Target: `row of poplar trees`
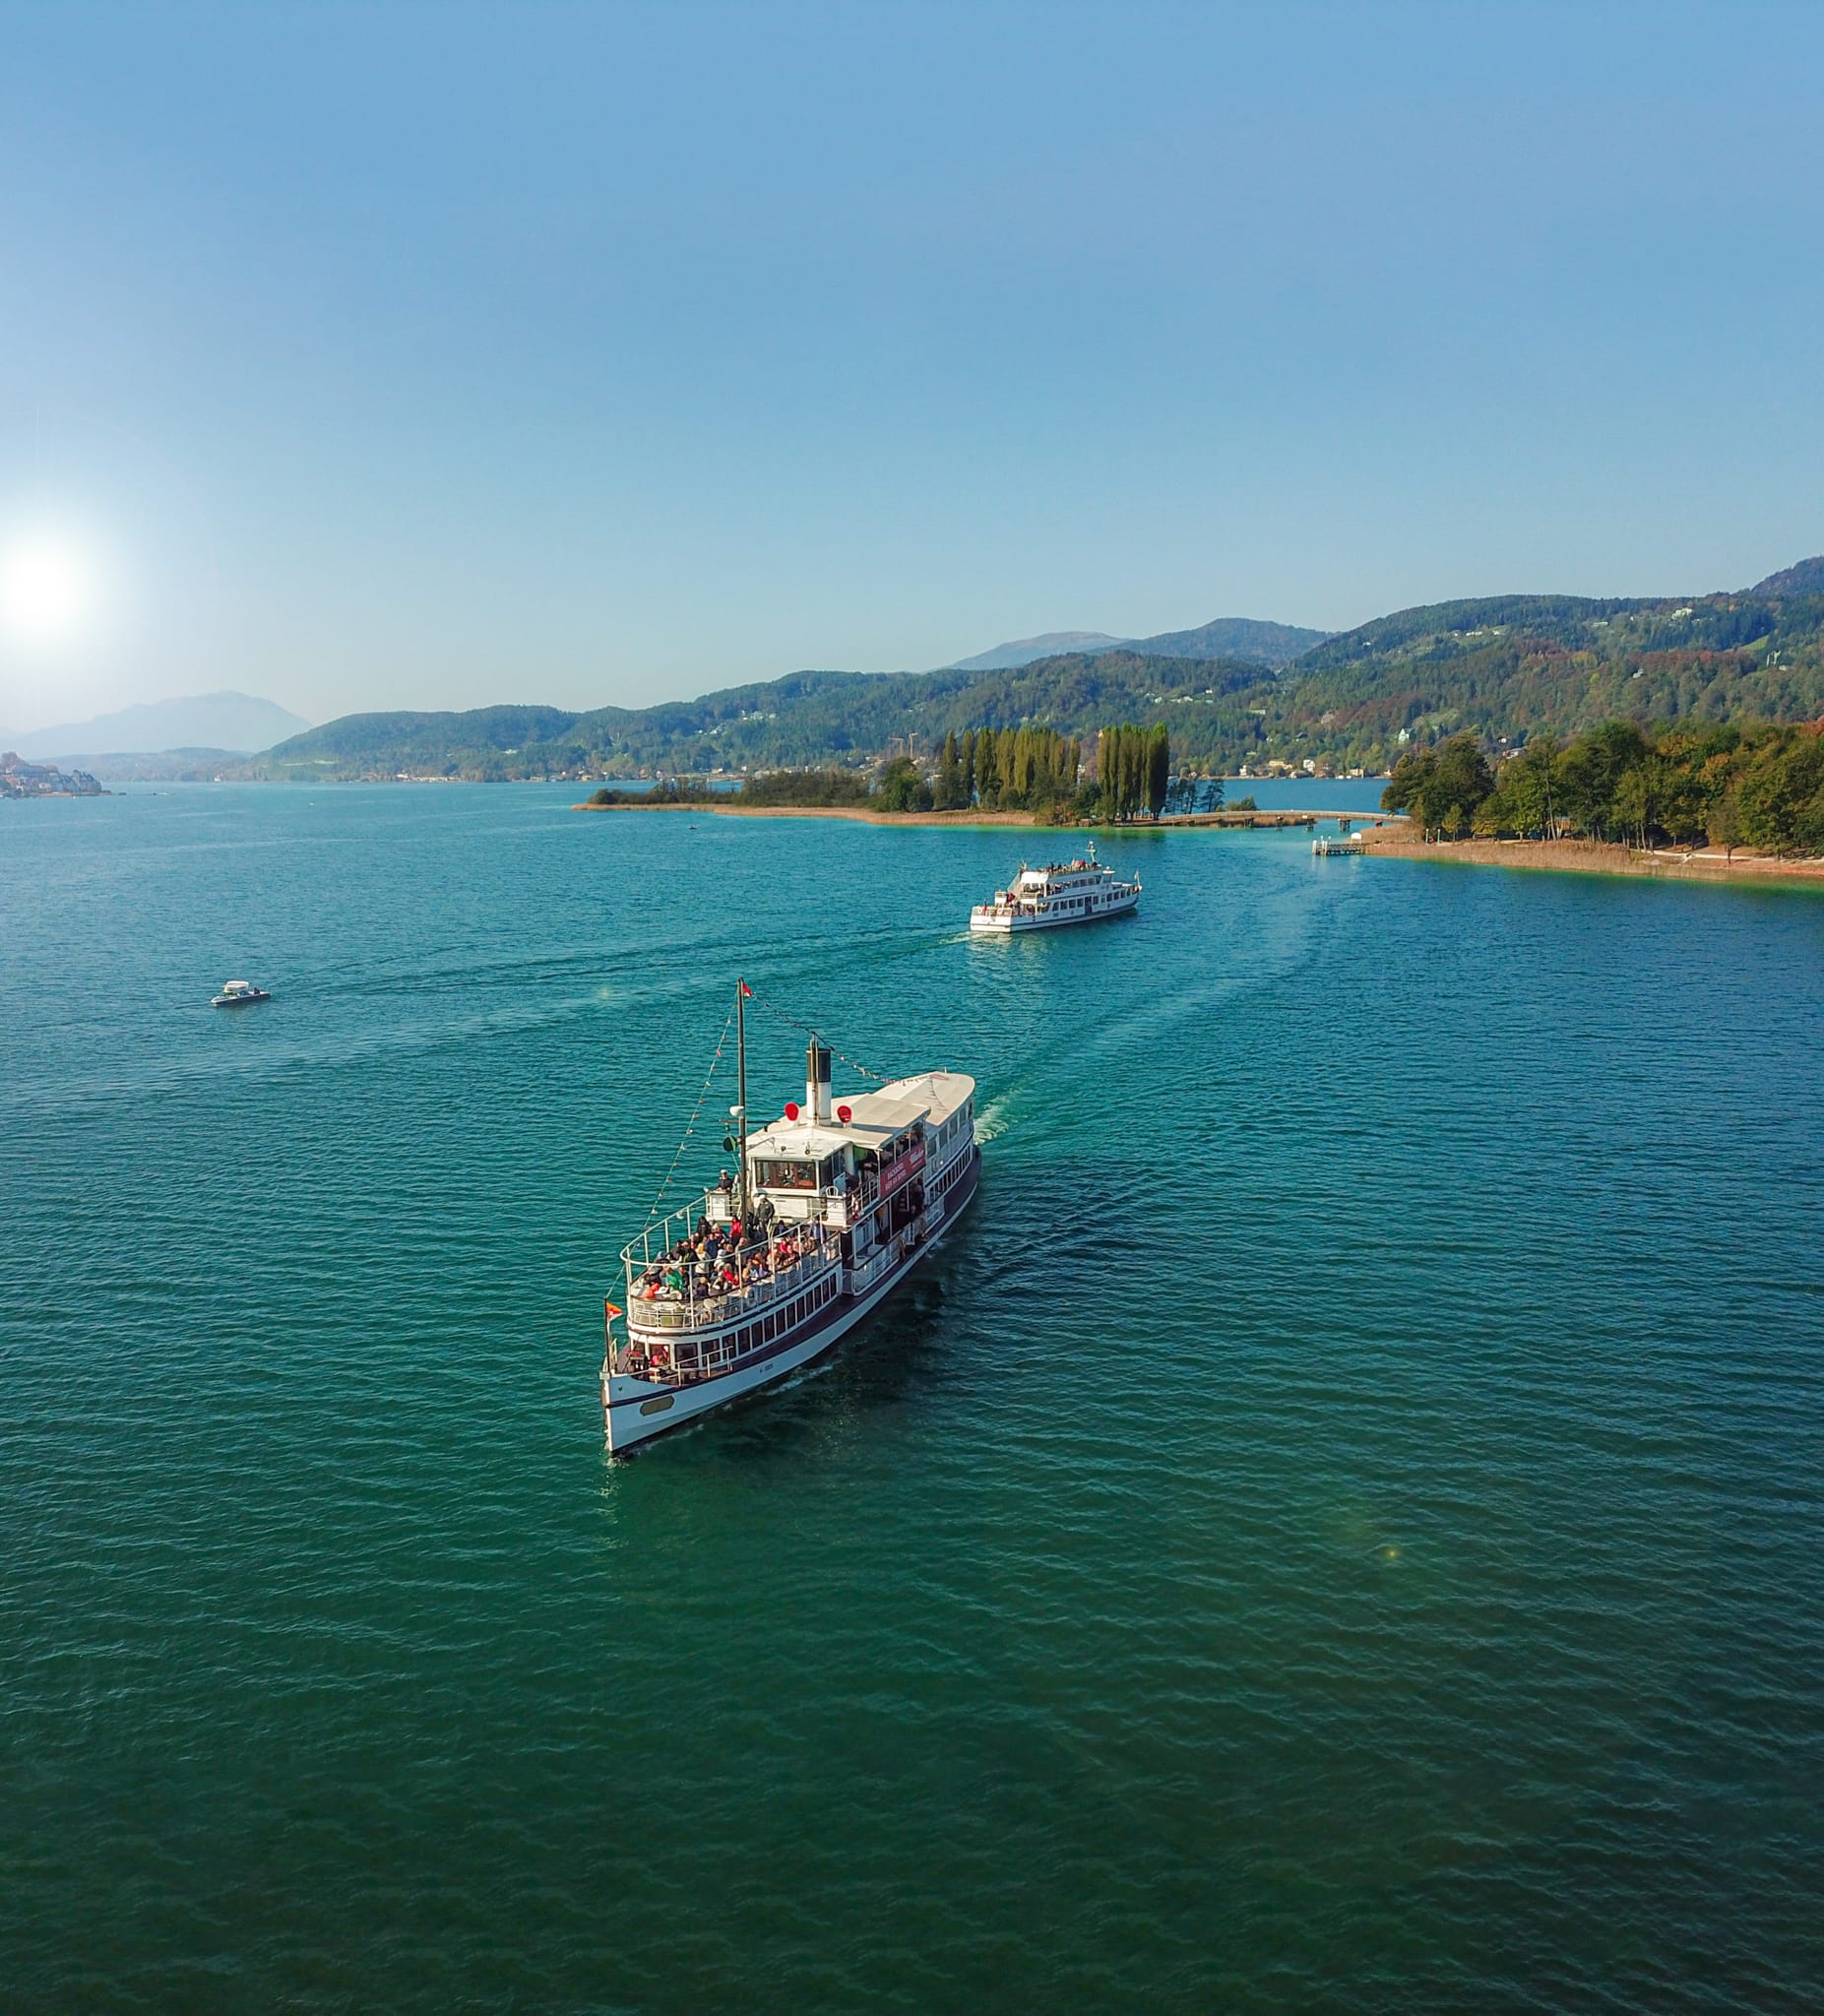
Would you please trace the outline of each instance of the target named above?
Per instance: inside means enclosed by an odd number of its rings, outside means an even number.
[[[1096,779],[1085,783],[1082,743],[1048,728],[972,729],[947,735],[932,790],[936,809],[1028,809],[1068,808],[1073,814],[1125,822],[1148,812],[1157,817],[1165,803],[1170,766],[1168,730],[1163,723],[1150,729],[1123,723],[1101,729],[1096,747]]]
[[[1166,800],[1170,770],[1169,735],[1164,723],[1148,729],[1132,724],[1118,724],[1101,729],[1099,739],[1097,770],[1101,788],[1101,814],[1110,820],[1123,821],[1137,817],[1143,809],[1157,819]]]
[[[1038,809],[1072,799],[1077,791],[1082,763],[1081,743],[1047,728],[1022,726],[1016,729],[972,729],[947,735],[933,788],[936,809],[967,809],[978,802],[983,808]]]

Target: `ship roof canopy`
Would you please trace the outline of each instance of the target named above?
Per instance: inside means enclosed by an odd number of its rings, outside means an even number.
[[[832,1097],[832,1113],[841,1104],[850,1108],[849,1121],[775,1120],[748,1137],[749,1155],[821,1158],[850,1144],[860,1151],[876,1150],[918,1121],[940,1126],[975,1092],[975,1080],[963,1074],[939,1071],[895,1081],[874,1092]]]

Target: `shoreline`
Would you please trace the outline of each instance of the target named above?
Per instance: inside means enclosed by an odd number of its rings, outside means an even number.
[[[1368,854],[1461,865],[1699,882],[1812,887],[1824,892],[1824,857],[1794,858],[1737,851],[1732,861],[1714,849],[1636,850],[1622,844],[1585,841],[1476,840],[1423,843],[1412,837],[1404,815],[1275,810],[1174,816],[1118,827],[1099,823],[1044,828],[1054,833],[1133,834],[1165,830],[1275,830],[1346,818],[1356,822]],[[1038,815],[1025,810],[887,812],[861,806],[758,806],[667,802],[596,805],[584,800],[571,808],[578,811],[702,813],[720,817],[846,820],[885,827],[1038,828]]]
[[[584,800],[570,809],[592,812],[644,812],[698,813],[716,816],[846,819],[886,826],[969,826],[1033,827],[1038,823],[1037,814],[1027,811],[962,811],[889,812],[856,805],[841,806],[767,806],[669,801],[652,803],[628,802],[599,805]]]
[[[1500,841],[1478,840],[1430,843],[1398,837],[1369,842],[1367,853],[1392,857],[1548,872],[1599,874],[1667,880],[1810,886],[1824,892],[1824,859],[1737,853],[1732,860],[1713,849],[1638,850],[1621,844],[1572,840],[1546,841]]]
[[[572,805],[573,810],[595,812],[692,812],[720,816],[846,819],[886,826],[1039,827],[1042,823],[1037,813],[1025,810],[888,812],[864,806],[769,806],[669,801],[650,802],[628,801],[600,806],[586,800]],[[1121,826],[1094,821],[1045,828],[1052,832],[1141,832],[1172,829],[1275,830],[1291,826],[1310,827],[1327,820],[1386,820],[1385,814],[1266,808],[1253,811],[1220,811],[1191,814],[1165,814],[1156,820],[1137,820]]]

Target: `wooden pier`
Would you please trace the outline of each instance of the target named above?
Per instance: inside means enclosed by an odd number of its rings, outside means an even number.
[[[1346,813],[1292,809],[1236,810],[1224,808],[1208,812],[1163,814],[1156,823],[1162,826],[1192,827],[1229,827],[1241,829],[1316,828],[1319,824],[1334,821],[1341,831],[1355,827],[1367,828],[1396,823],[1390,815],[1361,812]]]

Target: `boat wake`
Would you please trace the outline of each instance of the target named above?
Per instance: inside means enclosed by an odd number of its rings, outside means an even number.
[[[1002,1094],[976,1110],[975,1133],[977,1143],[991,1142],[1004,1132],[1009,1119],[1008,1111],[1011,1102],[1012,1094]]]

